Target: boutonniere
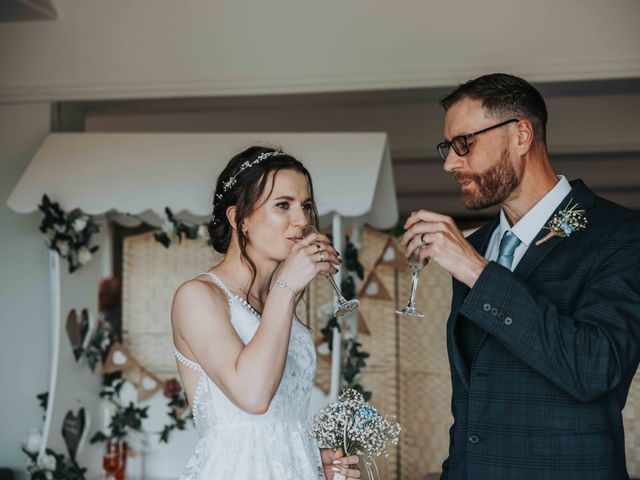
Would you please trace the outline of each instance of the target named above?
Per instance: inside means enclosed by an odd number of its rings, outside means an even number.
[[[587,224],[587,220],[584,214],[585,210],[579,209],[579,203],[571,205],[571,199],[565,208],[557,212],[543,229],[550,230],[547,234],[536,242],[536,245],[540,245],[555,236],[564,237],[569,237],[573,232],[585,229]]]

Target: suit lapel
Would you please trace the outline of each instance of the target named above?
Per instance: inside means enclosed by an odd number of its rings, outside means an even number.
[[[468,367],[465,363],[461,354],[458,346],[455,332],[458,319],[458,311],[470,289],[464,284],[454,279],[453,286],[451,309],[450,315],[447,324],[447,333],[452,351],[452,361],[466,389],[469,390],[469,380]],[[493,232],[499,223],[499,214],[492,220],[468,237],[468,241],[476,250],[479,254],[484,256],[486,250]]]
[[[521,280],[526,280],[529,276],[544,259],[561,243],[568,238],[555,236],[536,246],[536,242],[545,236],[549,231],[543,228],[538,234],[532,243],[528,248],[514,271],[514,275]],[[579,204],[580,208],[586,210],[592,206],[595,197],[591,191],[587,188],[581,180],[572,181],[572,190],[563,200],[545,223],[546,226],[551,218],[556,215],[559,211],[568,207],[570,202],[572,204]]]

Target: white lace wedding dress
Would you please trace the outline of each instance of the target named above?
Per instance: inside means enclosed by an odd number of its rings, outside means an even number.
[[[193,416],[199,437],[195,450],[179,480],[276,480],[285,479],[308,480],[325,480],[317,443],[308,435],[307,416],[312,384],[316,367],[315,349],[309,331],[299,322],[294,319],[285,369],[281,382],[266,414],[254,415],[242,410],[230,401],[206,374],[199,365],[175,350],[176,358],[185,365],[199,371],[199,380],[192,402]],[[248,343],[259,325],[260,317],[248,303],[228,290],[217,276],[207,273],[211,278],[228,296],[231,322],[243,342]]]

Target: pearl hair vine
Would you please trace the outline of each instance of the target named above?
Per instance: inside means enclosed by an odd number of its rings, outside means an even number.
[[[276,150],[274,151],[264,152],[259,155],[252,161],[246,161],[241,164],[237,172],[226,180],[222,182],[222,193],[216,193],[215,196],[218,200],[222,199],[229,189],[230,189],[236,184],[238,176],[244,171],[260,163],[266,159],[271,157],[287,155],[284,152]],[[216,222],[215,215],[212,218],[212,223]]]

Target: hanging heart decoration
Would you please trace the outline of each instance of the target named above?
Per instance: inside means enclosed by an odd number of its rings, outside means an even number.
[[[68,411],[63,420],[62,431],[62,435],[70,457],[75,460],[86,427],[87,421],[86,414],[84,408],[80,408],[77,414],[72,411]]]
[[[89,324],[88,313],[85,308],[82,312],[82,315],[78,316],[76,310],[72,309],[67,316],[66,323],[66,330],[75,360],[78,361],[82,354],[83,346],[89,330]]]

